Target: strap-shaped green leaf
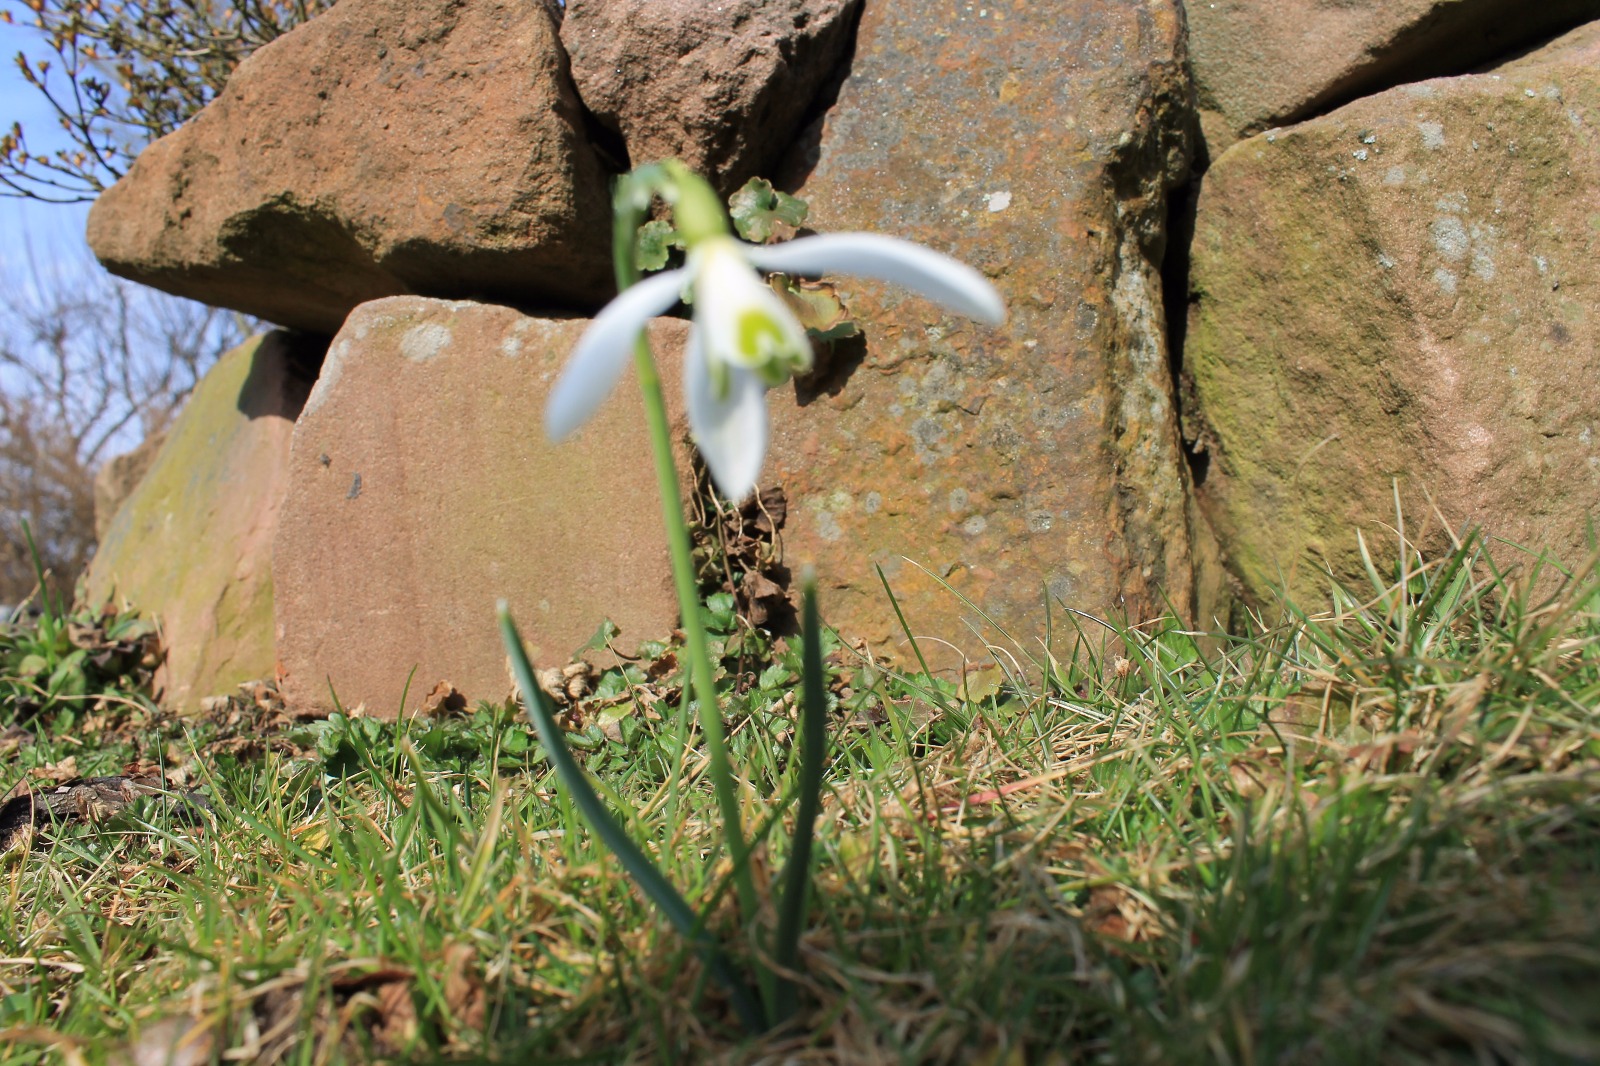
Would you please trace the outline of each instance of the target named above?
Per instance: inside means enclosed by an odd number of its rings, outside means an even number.
[[[794,838],[781,878],[782,890],[774,958],[780,973],[792,973],[797,969],[799,942],[808,910],[814,828],[819,809],[827,744],[827,710],[820,621],[814,572],[807,571],[802,578],[802,634],[803,638],[800,781]],[[782,1021],[793,1015],[796,1006],[794,982],[785,976],[780,983],[776,1009],[777,1020]]]
[[[745,984],[737,977],[725,953],[709,937],[686,900],[672,886],[602,802],[569,751],[563,735],[536,677],[508,608],[503,602],[498,609],[499,628],[525,705],[553,766],[586,821],[622,864],[631,879],[703,956],[715,977],[725,986],[736,1012],[748,1030],[757,1034],[766,1028],[764,1018]]]

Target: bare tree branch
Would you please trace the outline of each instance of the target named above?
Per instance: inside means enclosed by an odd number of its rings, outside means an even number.
[[[30,150],[21,124],[13,122],[0,137],[0,196],[21,196],[59,204],[89,200],[122,175],[146,143],[178,127],[219,92],[234,68],[251,52],[334,4],[333,0],[0,0],[0,20],[34,26],[53,59],[34,59],[21,52],[14,59],[22,75],[54,109],[70,146],[45,152]]]
[[[24,251],[22,268],[0,262],[0,286],[9,296],[0,306],[0,603],[16,603],[33,588],[34,578],[21,530],[21,518],[28,517],[42,554],[61,588],[69,592],[94,548],[93,483],[97,468],[112,455],[165,428],[207,367],[254,328],[249,320],[109,277],[84,250],[76,260],[46,264]]]

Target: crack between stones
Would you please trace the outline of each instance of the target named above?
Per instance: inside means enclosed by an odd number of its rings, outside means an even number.
[[[1172,67],[1153,71],[1147,92],[1146,121],[1115,153],[1108,167],[1119,222],[1107,280],[1118,333],[1110,358],[1112,448],[1115,456],[1117,520],[1134,584],[1163,598],[1180,613],[1197,608],[1196,513],[1192,503],[1192,470],[1180,430],[1179,364],[1187,287],[1188,242],[1193,226],[1174,226],[1192,206],[1196,153],[1202,147],[1194,82],[1188,59],[1186,30],[1180,31]]]
[[[1243,139],[1275,126],[1297,124],[1325,116],[1357,100],[1429,78],[1471,75],[1529,53],[1600,16],[1600,11],[1573,6],[1569,15],[1529,28],[1517,14],[1525,8],[1526,0],[1485,1],[1472,15],[1455,14],[1444,4],[1390,42],[1386,49],[1369,57],[1368,63],[1328,87],[1304,105],[1270,120],[1260,130],[1249,130],[1240,136]],[[1502,26],[1507,34],[1494,47],[1483,47],[1473,41],[1479,35],[1498,31]],[[1452,14],[1461,21],[1454,27],[1440,31],[1438,23]],[[1485,31],[1485,23],[1496,25],[1496,31]]]

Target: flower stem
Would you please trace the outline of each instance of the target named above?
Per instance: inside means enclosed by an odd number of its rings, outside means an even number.
[[[758,904],[754,881],[747,860],[747,848],[708,643],[702,620],[699,593],[672,447],[670,428],[660,378],[646,340],[641,336],[635,347],[636,371],[644,398],[673,572],[687,648],[690,679],[699,707],[699,719],[709,758],[709,771],[722,817],[742,911],[747,922],[753,920]]]
[[[642,332],[635,344],[635,367],[644,401],[672,567],[687,650],[689,679],[699,706],[699,719],[707,750],[710,775],[721,815],[743,919],[749,924],[755,920],[759,903],[751,870],[735,781],[728,753],[714,671],[700,609],[700,598],[673,452],[670,426],[660,379],[646,336]],[[650,192],[662,183],[665,175],[658,167],[644,168],[623,179],[617,190],[613,237],[614,267],[619,293],[640,280],[633,256],[637,231],[649,206]]]

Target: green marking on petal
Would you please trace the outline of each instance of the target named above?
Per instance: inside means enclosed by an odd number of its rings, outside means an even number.
[[[748,308],[740,312],[735,333],[738,353],[742,362],[752,367],[763,365],[786,354],[787,345],[783,330],[770,314],[759,308]]]
[[[707,361],[707,370],[711,379],[711,390],[712,394],[718,402],[726,402],[731,390],[731,371],[728,365],[718,360],[713,359]]]

